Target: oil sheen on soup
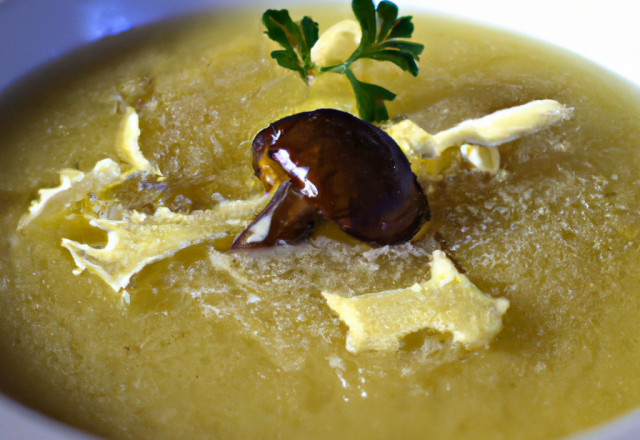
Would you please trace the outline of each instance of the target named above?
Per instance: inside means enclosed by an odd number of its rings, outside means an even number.
[[[0,266],[0,388],[9,395],[51,416],[103,436],[120,439],[305,438],[553,439],[609,420],[640,405],[640,342],[637,331],[639,271],[640,94],[621,80],[561,51],[476,25],[417,15],[413,40],[425,44],[417,79],[391,65],[372,62],[358,67],[363,79],[385,86],[399,95],[388,106],[390,116],[406,115],[431,134],[461,122],[539,99],[552,99],[573,108],[573,118],[499,147],[501,173],[493,175],[462,168],[426,185],[432,217],[428,232],[417,242],[377,248],[322,232],[299,244],[229,252],[229,239],[206,240],[146,266],[129,280],[126,299],[93,273],[72,274],[76,264],[60,242],[64,238],[97,246],[106,243],[106,232],[89,225],[80,212],[96,200],[85,200],[61,216],[39,219],[18,233],[16,226],[40,188],[56,187],[63,167],[88,172],[103,158],[118,160],[113,144],[127,106],[139,115],[141,152],[163,173],[163,180],[131,179],[113,191],[112,199],[149,216],[160,203],[172,213],[188,214],[229,201],[250,199],[264,193],[251,165],[251,140],[266,125],[293,113],[326,107],[352,111],[355,104],[347,79],[338,75],[321,76],[308,88],[295,73],[281,68],[268,55],[275,47],[263,34],[259,10],[236,11],[129,33],[98,44],[51,67],[7,95],[0,124],[0,220],[2,224]],[[423,330],[406,335],[399,351],[350,353],[344,346],[348,327],[330,310],[320,292],[328,290],[351,296],[407,287],[429,279],[431,254],[438,248],[457,260],[473,283],[490,296],[507,298],[511,305],[503,320],[504,328],[488,346],[469,351],[453,342],[451,334]],[[294,18],[311,13],[322,29],[351,16],[347,9],[327,11],[291,9]]]

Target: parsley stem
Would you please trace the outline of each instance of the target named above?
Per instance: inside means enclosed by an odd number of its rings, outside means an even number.
[[[338,65],[323,67],[318,67],[318,71],[321,73],[330,72],[342,74],[346,73],[345,72],[349,67],[346,62]]]

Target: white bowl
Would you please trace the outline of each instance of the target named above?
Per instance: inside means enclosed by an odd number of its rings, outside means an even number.
[[[285,3],[281,0],[139,0],[0,0],[0,94],[18,79],[34,69],[64,54],[104,37],[152,22],[217,7],[241,4],[259,4],[269,7],[282,7]],[[539,0],[533,1],[493,0],[396,0],[396,3],[446,15],[463,18],[531,36],[570,50],[595,62],[640,86],[640,27],[636,24],[640,5],[634,0],[596,0],[580,3],[570,0]],[[0,439],[25,440],[88,440],[94,437],[44,416],[0,394]],[[623,440],[640,438],[640,409],[609,424],[572,436],[571,440]]]

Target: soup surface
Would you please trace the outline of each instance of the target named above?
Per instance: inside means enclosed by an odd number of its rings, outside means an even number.
[[[0,125],[0,220],[3,232],[0,236],[0,386],[3,391],[52,416],[104,436],[121,439],[306,438],[553,439],[608,420],[640,405],[639,270],[640,94],[625,83],[565,53],[489,29],[428,16],[416,16],[414,40],[426,44],[418,79],[384,63],[362,63],[357,74],[399,94],[388,106],[391,116],[405,114],[432,134],[463,121],[537,99],[554,99],[574,108],[573,119],[499,147],[504,171],[495,177],[463,169],[427,186],[433,217],[428,235],[416,243],[376,249],[319,236],[303,244],[256,251],[221,252],[223,245],[206,241],[146,267],[129,284],[130,304],[93,273],[72,274],[75,265],[69,252],[59,245],[63,237],[86,243],[103,243],[106,235],[89,225],[78,205],[63,216],[42,218],[17,233],[16,226],[39,188],[56,186],[62,167],[90,171],[98,160],[115,156],[114,141],[124,108],[132,105],[140,115],[140,149],[167,177],[161,203],[180,214],[210,208],[224,200],[242,200],[262,194],[263,188],[253,177],[250,148],[254,134],[270,123],[289,114],[322,106],[353,110],[355,100],[345,77],[326,74],[308,88],[295,73],[280,68],[268,55],[275,46],[262,34],[259,10],[224,14],[116,37],[69,59],[24,84],[18,100],[5,99]],[[489,347],[469,352],[453,343],[450,335],[421,330],[406,337],[400,351],[351,354],[345,348],[346,326],[330,311],[320,293],[324,289],[351,295],[405,287],[429,279],[430,255],[435,248],[448,251],[467,271],[467,276],[485,293],[510,300],[502,331]],[[159,203],[145,182],[134,179],[112,196],[124,205],[146,212]],[[322,30],[351,14],[345,10],[313,13]],[[294,19],[313,11],[292,9]]]

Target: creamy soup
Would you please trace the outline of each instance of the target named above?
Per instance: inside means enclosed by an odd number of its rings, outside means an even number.
[[[268,55],[276,47],[263,35],[258,10],[227,13],[125,34],[75,55],[22,84],[13,98],[7,94],[0,123],[0,220],[2,224],[0,266],[0,389],[13,397],[56,418],[103,436],[120,439],[305,438],[554,439],[606,421],[640,405],[639,270],[640,94],[626,83],[564,52],[486,28],[427,16],[417,16],[414,40],[426,45],[417,79],[386,63],[362,63],[358,74],[399,94],[388,106],[390,116],[405,115],[432,134],[463,121],[538,99],[553,99],[575,109],[571,119],[499,147],[502,170],[496,177],[463,168],[435,182],[424,182],[432,212],[430,228],[418,242],[378,248],[318,234],[299,245],[228,252],[229,240],[205,241],[145,267],[131,278],[126,298],[90,271],[73,276],[76,266],[62,238],[100,246],[107,237],[82,215],[88,205],[101,203],[89,197],[58,216],[38,218],[19,232],[15,228],[40,188],[56,187],[63,167],[89,172],[99,159],[117,159],[113,144],[126,107],[134,107],[140,118],[140,149],[167,179],[160,183],[136,176],[109,193],[109,201],[150,215],[160,205],[182,214],[209,209],[226,200],[245,200],[265,192],[253,175],[250,149],[253,136],[268,124],[290,114],[323,106],[353,110],[354,96],[344,76],[320,76],[309,89],[296,73],[280,68]],[[486,347],[470,351],[453,342],[450,334],[424,330],[406,336],[399,351],[350,353],[345,348],[346,327],[327,305],[320,292],[327,289],[348,296],[407,287],[430,278],[430,257],[435,249],[446,250],[466,271],[466,276],[485,293],[511,301],[502,332]],[[313,12],[322,29],[351,15],[348,9],[326,12],[294,8],[293,18]]]

